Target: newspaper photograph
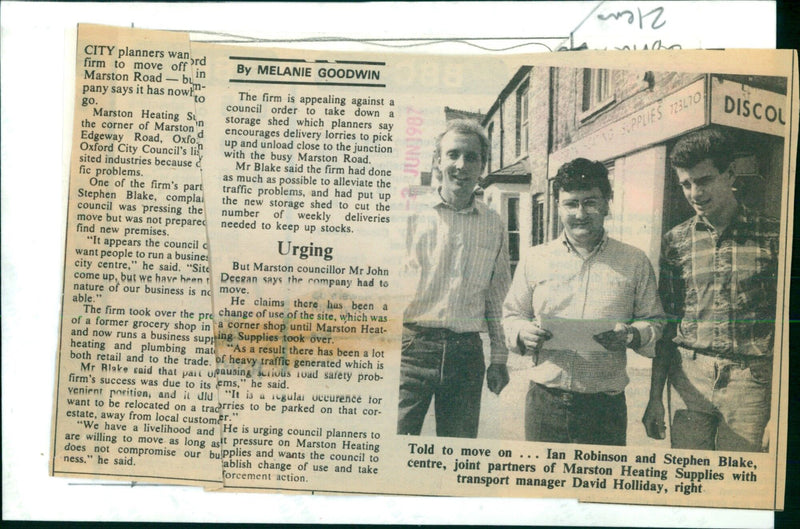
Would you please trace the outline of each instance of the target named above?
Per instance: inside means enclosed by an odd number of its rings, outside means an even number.
[[[186,34],[81,25],[77,42],[76,92],[61,335],[53,423],[51,474],[201,485],[211,490],[422,495],[574,498],[590,502],[782,509],[788,390],[788,290],[797,124],[797,72],[791,51],[739,51],[470,56],[365,54],[192,43]]]

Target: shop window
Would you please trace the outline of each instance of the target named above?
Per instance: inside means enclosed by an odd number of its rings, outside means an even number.
[[[765,191],[768,187],[766,181],[759,171],[758,161],[755,155],[747,153],[741,153],[734,158],[733,169],[736,178],[735,179],[734,189],[737,200],[750,208],[763,211]]]
[[[515,155],[518,157],[528,152],[529,128],[528,130],[529,110],[528,99],[529,86],[527,81],[517,90],[516,99],[516,146]]]
[[[608,106],[613,100],[613,92],[611,86],[611,71],[606,69],[583,69],[583,79],[581,117],[583,119]]]

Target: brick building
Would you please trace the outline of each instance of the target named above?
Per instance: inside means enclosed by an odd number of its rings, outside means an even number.
[[[780,216],[785,110],[786,79],[666,72],[537,67],[520,67],[496,99],[483,121],[491,142],[491,153],[483,181],[484,199],[507,223],[512,263],[516,261],[520,249],[555,238],[560,230],[551,182],[561,164],[581,156],[603,162],[609,169],[614,195],[606,226],[610,235],[642,248],[657,265],[661,238],[666,231],[692,214],[669,167],[668,155],[676,140],[689,132],[714,124],[729,127],[740,139],[741,150],[736,157],[737,188],[742,201],[773,216]]]
[[[491,147],[487,163],[486,174],[481,183],[484,193],[483,200],[499,213],[505,222],[509,238],[508,245],[513,270],[518,262],[521,249],[532,245],[539,244],[545,240],[545,211],[547,180],[547,160],[549,148],[549,132],[550,84],[549,69],[522,66],[501,91],[488,111],[482,122],[489,138]]]
[[[741,151],[736,154],[735,168],[740,198],[749,205],[778,217],[781,192],[786,79],[723,76],[711,74],[560,68],[553,72],[553,120],[551,125],[552,147],[549,157],[548,178],[552,179],[560,165],[578,156],[601,161],[608,167],[614,193],[610,216],[606,225],[611,235],[641,248],[657,265],[661,238],[664,233],[693,214],[682,193],[668,161],[668,155],[676,141],[685,134],[715,124],[729,127],[739,139]],[[558,231],[555,203],[550,197],[549,236],[555,236]]]

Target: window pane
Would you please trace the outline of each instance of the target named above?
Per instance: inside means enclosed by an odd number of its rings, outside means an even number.
[[[537,227],[536,236],[537,244],[543,243],[545,238],[544,233],[544,227],[545,223],[544,214],[544,202],[538,202],[535,209],[537,218],[537,222],[536,223]]]
[[[528,109],[528,85],[526,81],[517,91],[516,96],[516,109],[515,152],[515,156],[520,156],[523,152],[527,152],[528,148],[526,137],[527,137]]]
[[[591,106],[594,106],[601,97],[600,88],[600,77],[601,79],[600,71],[596,69],[592,71],[592,81],[591,85],[592,91],[592,97]]]
[[[592,69],[583,69],[582,104],[582,110],[587,111],[591,106],[591,87]]]
[[[522,131],[521,150],[520,154],[527,153],[528,149],[528,128],[526,123]]]
[[[582,111],[587,112],[591,110],[610,99],[612,95],[610,70],[604,69],[583,69],[582,103],[581,107]]]
[[[608,99],[610,92],[610,74],[609,70],[598,70],[598,93],[599,97],[597,102],[599,103]]]
[[[508,231],[519,231],[519,197],[510,197],[508,200]]]
[[[519,255],[520,243],[519,245],[520,238],[519,233],[509,233],[509,255],[512,262],[519,262]]]

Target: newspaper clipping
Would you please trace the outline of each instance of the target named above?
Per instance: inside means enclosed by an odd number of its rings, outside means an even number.
[[[797,70],[793,52],[759,51],[612,53],[568,52],[549,55],[462,56],[369,54],[275,49],[192,42],[187,34],[81,25],[77,42],[76,91],[61,335],[54,407],[51,471],[53,475],[186,483],[217,490],[574,498],[598,502],[783,509],[788,361],[788,290],[797,125]]]
[[[54,422],[53,473],[61,473],[210,483],[221,482],[221,462],[218,458],[219,415],[211,318],[212,304],[197,138],[194,129],[189,40],[186,35],[93,28],[80,30],[76,69],[76,95],[64,283],[61,346],[58,361]],[[192,142],[173,141],[179,136]]]

